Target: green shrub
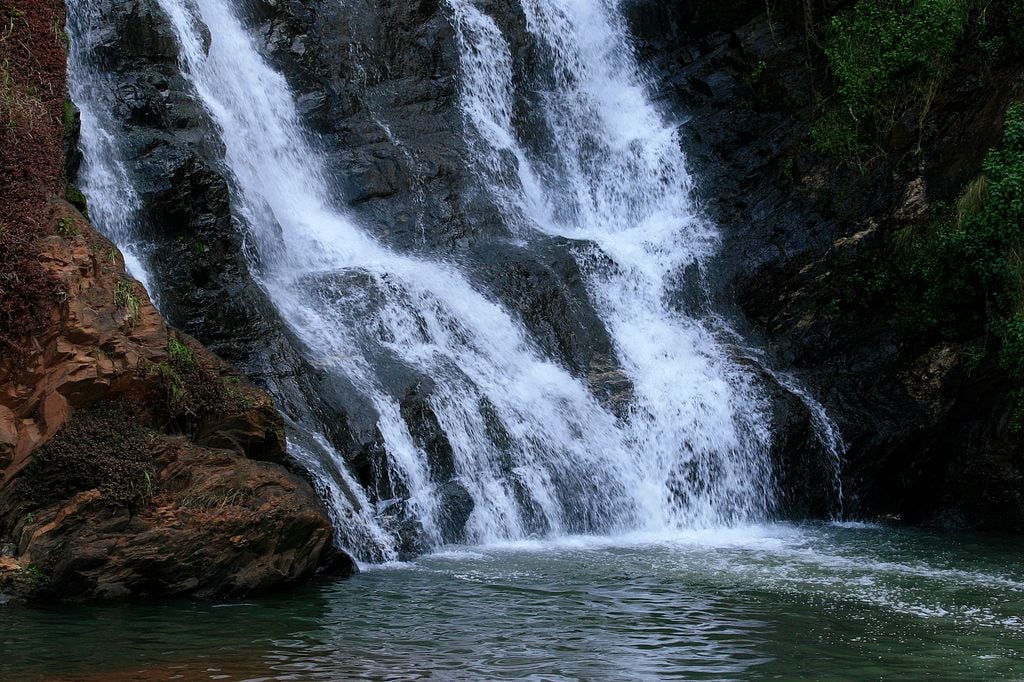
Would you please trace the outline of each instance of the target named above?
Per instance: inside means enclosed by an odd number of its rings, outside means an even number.
[[[837,84],[838,103],[815,128],[814,143],[820,151],[846,158],[862,153],[865,143],[884,137],[897,120],[909,112],[919,116],[925,113],[934,83],[945,77],[951,55],[967,26],[971,0],[860,0],[850,10],[833,18],[826,33],[825,53]]]
[[[949,338],[989,331],[999,343],[1001,363],[1015,382],[1024,387],[1024,103],[1015,103],[1007,111],[1002,148],[989,151],[983,165],[983,175],[968,185],[953,210],[943,219],[934,221],[929,228],[905,241],[903,265],[906,284],[904,292],[907,301],[917,301],[912,318],[921,330]],[[1023,403],[1019,415],[1024,417]]]
[[[167,343],[168,361],[151,366],[150,370],[159,377],[158,389],[159,395],[155,404],[156,412],[153,416],[165,431],[195,436],[208,419],[249,409],[253,406],[246,393],[238,385],[240,381],[234,377],[220,377],[217,368],[203,361],[179,338],[172,334]]]
[[[832,111],[827,113],[814,124],[811,130],[811,140],[815,149],[821,152],[840,159],[852,159],[867,151],[867,147],[861,140],[855,122],[851,122],[850,118],[837,111]]]
[[[194,354],[190,348],[183,342],[175,336],[170,336],[167,345],[167,351],[173,365],[180,368],[190,368],[196,365],[196,359]]]

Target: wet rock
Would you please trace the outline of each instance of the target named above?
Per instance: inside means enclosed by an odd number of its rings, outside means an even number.
[[[830,302],[850,295],[851,276],[883,268],[895,230],[926,215],[935,201],[953,202],[961,187],[977,174],[984,151],[999,141],[1000,113],[1021,91],[1020,65],[1008,65],[978,79],[979,64],[967,54],[939,89],[922,130],[918,121],[903,122],[884,144],[887,153],[858,169],[818,154],[810,145],[809,130],[816,119],[815,96],[833,88],[801,13],[747,3],[727,3],[709,14],[706,2],[667,4],[640,1],[628,9],[641,53],[659,77],[659,93],[688,116],[680,131],[707,211],[721,228],[724,240],[719,260],[710,269],[719,309],[732,310],[734,326],[767,351],[772,365],[794,372],[837,420],[848,446],[843,470],[847,514],[898,516],[908,522],[1023,530],[1020,482],[1024,467],[1020,438],[1010,432],[1011,390],[990,357],[968,372],[962,360],[980,341],[939,342],[908,330],[884,303],[840,310]],[[775,394],[776,459],[787,513],[796,516],[819,515],[826,506],[809,491],[821,486],[823,450],[809,446],[808,421],[791,398]],[[812,3],[815,18],[828,17],[836,5]],[[923,133],[923,156],[910,153]]]
[[[459,58],[448,4],[431,0],[376,3],[363,0],[342,4],[284,0],[242,3],[237,9],[268,60],[287,77],[303,120],[324,153],[337,205],[384,245],[407,254],[456,263],[520,316],[546,350],[591,383],[602,402],[619,411],[632,389],[617,364],[607,333],[593,310],[569,241],[548,240],[529,247],[511,246],[506,222],[474,174],[475,154],[467,143],[458,97]],[[310,427],[324,433],[377,504],[409,494],[391,473],[374,406],[346,376],[345,358],[325,359],[313,366],[257,281],[258,264],[245,256],[246,225],[232,205],[230,174],[224,169],[219,133],[181,75],[170,26],[154,0],[136,0],[123,6],[105,5],[118,28],[102,40],[106,68],[117,87],[115,115],[123,133],[132,176],[137,182],[150,252],[150,274],[166,317],[274,393],[299,439]],[[383,352],[368,358],[384,390],[400,404],[416,444],[428,455],[433,482],[444,487],[456,478],[452,449],[429,405],[430,388],[420,375]],[[322,307],[372,317],[380,303],[379,283],[355,269],[308,283]],[[525,35],[525,18],[516,3],[489,3],[485,9],[511,30],[519,68],[528,69],[535,59]],[[399,514],[393,524],[408,552],[421,545],[420,533]],[[463,494],[452,494],[450,533],[457,538],[468,514]],[[231,437],[217,445],[251,437],[231,426]],[[142,39],[155,41],[151,49],[140,49]],[[537,116],[526,107],[520,115]]]
[[[60,310],[52,310],[52,326],[33,339],[33,351],[23,358],[0,358],[0,535],[8,539],[19,567],[0,574],[0,584],[20,594],[67,599],[122,599],[176,595],[227,598],[266,590],[310,577],[331,537],[331,526],[310,484],[277,464],[286,458],[282,424],[267,397],[194,342],[172,334],[140,286],[126,276],[122,256],[69,205],[60,201],[52,205],[52,219],[74,227],[66,236],[41,239],[38,252],[46,268],[67,294]],[[160,400],[170,373],[175,372],[172,344],[211,381],[210,394],[224,400],[192,415],[194,438],[165,434]],[[110,406],[100,429],[102,440],[65,438],[62,434],[86,420],[98,406]]]
[[[465,541],[464,530],[475,506],[474,500],[468,490],[458,480],[451,480],[442,486],[439,492],[442,508],[441,532],[445,542],[456,543]]]

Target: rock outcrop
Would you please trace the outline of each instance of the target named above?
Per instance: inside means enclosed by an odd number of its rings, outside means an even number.
[[[39,1],[27,13],[0,1],[0,10],[11,22],[1,46],[8,70],[3,112],[13,123],[2,127],[4,172],[0,195],[0,305],[0,547],[0,590],[20,596],[82,600],[171,596],[232,597],[264,591],[311,577],[332,543],[332,526],[310,483],[288,470],[282,419],[268,397],[194,340],[169,328],[140,284],[128,276],[120,251],[94,230],[80,211],[65,201],[61,126],[73,124],[70,107],[64,104],[65,56],[55,28],[63,17],[63,3]],[[351,572],[352,562],[331,558],[336,573]]]
[[[969,29],[923,117],[905,116],[868,162],[848,164],[814,150],[809,132],[833,88],[820,45],[828,18],[850,2],[812,2],[790,6],[743,2],[712,4],[696,1],[678,3],[638,2],[630,9],[639,50],[657,74],[664,98],[689,116],[681,129],[707,211],[721,227],[725,241],[717,268],[723,307],[735,304],[734,319],[747,336],[768,350],[776,366],[792,372],[822,400],[839,424],[847,445],[844,472],[847,513],[854,516],[899,518],[912,523],[1022,531],[1024,527],[1024,438],[1011,427],[1016,391],[982,330],[951,339],[915,332],[895,303],[900,291],[880,292],[876,281],[899,255],[893,240],[901,229],[921,223],[941,204],[954,205],[961,188],[978,175],[986,150],[999,145],[1007,104],[1024,97],[1024,73],[1019,60],[993,60],[978,48],[981,31],[996,32],[1005,19],[994,5],[986,20]],[[814,464],[797,420],[781,432],[788,442],[787,508],[798,514],[820,515],[824,507],[812,488],[821,478],[806,475]]]
[[[344,5],[285,0],[242,3],[234,7],[266,58],[287,77],[305,125],[315,134],[338,195],[337,202],[372,236],[395,251],[458,262],[483,289],[518,313],[545,351],[592,381],[603,401],[618,409],[631,389],[616,360],[610,338],[592,306],[569,239],[539,238],[527,247],[513,239],[504,218],[473,172],[474,154],[467,143],[458,96],[459,55],[448,4],[418,0],[383,4],[361,0]],[[407,492],[390,480],[377,415],[371,403],[351,387],[343,373],[311,365],[259,285],[243,253],[245,221],[232,213],[231,181],[216,127],[181,74],[174,32],[156,0],[95,1],[110,28],[90,36],[96,68],[114,80],[109,107],[123,136],[126,160],[139,194],[144,236],[152,251],[150,275],[169,321],[236,366],[275,396],[282,411],[294,422],[326,436],[333,448],[344,456],[374,503],[389,504],[384,523],[414,529],[403,504],[390,504]],[[415,442],[430,458],[431,477],[445,493],[441,500],[447,541],[458,542],[468,513],[450,460],[451,447],[432,412],[430,379],[382,354],[374,358],[376,374],[401,403]],[[513,3],[495,8],[501,21],[525,29],[521,8]],[[416,532],[401,532],[406,555],[417,552]],[[376,292],[355,274],[351,290],[364,290],[371,306]]]
[[[332,536],[330,522],[309,483],[287,469],[283,425],[269,398],[194,341],[169,329],[140,285],[126,275],[120,253],[69,204],[54,201],[51,216],[66,235],[43,238],[36,245],[50,277],[66,297],[51,313],[51,326],[31,339],[32,349],[0,361],[0,521],[5,553],[16,560],[4,577],[12,587],[64,599],[117,599],[173,595],[228,597],[262,591],[311,576]]]

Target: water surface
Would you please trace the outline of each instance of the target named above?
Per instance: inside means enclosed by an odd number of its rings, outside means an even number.
[[[674,537],[580,538],[473,548],[456,547],[411,563],[372,568],[351,580],[316,585],[270,599],[226,605],[179,603],[113,607],[7,608],[0,609],[0,680],[212,679],[230,680],[445,679],[743,679],[768,678],[917,679],[1020,679],[1024,674],[1024,542],[1017,538],[945,534],[849,524],[845,525],[779,525],[683,534]]]

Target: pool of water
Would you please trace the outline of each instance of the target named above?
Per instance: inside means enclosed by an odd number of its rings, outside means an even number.
[[[216,679],[220,680],[469,679],[617,679],[626,678],[745,679],[763,678],[1024,679],[1024,539],[935,533],[857,524],[826,525],[776,525],[665,536],[583,537],[449,550],[411,563],[370,568],[351,580],[318,584],[267,600],[219,605],[184,602],[111,607],[0,608],[0,680],[103,680]]]

